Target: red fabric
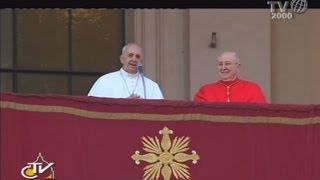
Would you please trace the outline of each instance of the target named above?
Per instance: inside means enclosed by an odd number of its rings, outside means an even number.
[[[229,85],[230,89],[230,102],[241,102],[262,103],[266,103],[266,99],[260,87],[255,83],[248,81],[237,79],[232,85],[223,83],[225,82],[220,81],[202,86],[196,94],[194,98],[195,101],[214,102],[227,102],[228,97],[227,92],[227,88]]]
[[[144,155],[141,136],[162,137],[157,133],[165,126],[174,131],[170,138],[186,136],[190,137],[189,151],[194,150],[201,156],[197,164],[187,163],[192,180],[320,180],[320,125],[318,121],[304,125],[296,125],[281,123],[254,123],[253,119],[276,117],[308,122],[320,118],[320,105],[309,106],[295,105],[277,105],[265,104],[261,105],[224,103],[198,103],[186,101],[154,101],[64,96],[45,96],[10,94],[1,94],[1,180],[14,180],[23,179],[19,171],[30,162],[34,161],[40,151],[47,162],[55,162],[54,168],[56,179],[69,180],[141,180],[143,175],[143,169],[148,163],[143,162],[139,165],[135,164],[131,157],[137,149]],[[179,120],[166,119],[160,120],[164,115],[174,115],[178,116],[182,114],[192,114],[196,117],[200,114],[215,117],[224,117],[226,121],[215,122],[199,120],[186,120],[183,115]],[[116,119],[89,118],[84,116],[93,112],[125,113],[133,119]],[[248,123],[233,123],[235,117],[248,121]],[[83,115],[72,114],[74,109],[84,111]],[[16,103],[16,107],[7,107],[5,103]],[[142,120],[135,117],[144,117],[152,114],[149,119]],[[57,108],[64,108],[62,112],[57,112]],[[46,107],[50,111],[40,112]],[[28,105],[38,105],[32,108]]]

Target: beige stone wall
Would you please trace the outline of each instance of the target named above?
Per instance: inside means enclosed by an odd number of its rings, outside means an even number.
[[[310,9],[303,14],[296,14],[292,20],[273,20],[271,25],[272,29],[272,39],[271,43],[272,51],[272,72],[272,102],[277,103],[311,104],[320,104],[320,48],[319,44],[320,40],[320,9]]]

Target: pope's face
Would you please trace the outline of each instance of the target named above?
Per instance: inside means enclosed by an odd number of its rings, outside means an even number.
[[[220,79],[223,81],[231,81],[235,79],[236,79],[238,72],[240,68],[240,64],[236,62],[236,59],[234,53],[225,53],[221,55],[218,61],[218,68]]]
[[[127,48],[120,57],[120,60],[123,66],[122,66],[125,71],[129,73],[133,74],[137,73],[137,67],[138,63],[142,63],[142,60],[143,56],[142,51],[140,47],[135,45],[131,45],[127,47]]]

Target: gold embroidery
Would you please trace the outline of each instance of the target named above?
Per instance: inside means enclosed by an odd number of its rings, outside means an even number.
[[[200,157],[195,151],[192,151],[192,154],[183,153],[189,150],[188,145],[190,141],[190,137],[175,137],[172,143],[169,134],[173,134],[173,131],[165,127],[158,132],[163,135],[160,143],[158,137],[142,137],[143,149],[148,154],[140,155],[140,151],[136,151],[131,157],[135,162],[136,164],[140,164],[140,161],[145,161],[152,164],[148,165],[144,167],[144,171],[143,180],[159,179],[161,174],[164,180],[170,180],[172,175],[177,179],[188,179],[192,178],[188,170],[190,168],[181,162],[192,160],[193,164],[196,164]]]
[[[109,112],[102,112],[83,109],[84,108],[71,107],[60,105],[46,105],[34,104],[20,103],[0,100],[0,108],[6,108],[18,111],[32,112],[55,113],[61,113],[83,117],[88,118],[92,118],[104,120],[130,120],[163,121],[168,121],[169,118],[172,121],[188,121],[192,120],[201,121],[217,122],[238,123],[243,123],[256,124],[258,123],[273,124],[302,125],[307,125],[320,124],[320,117],[318,116],[313,117],[309,115],[306,117],[301,118],[289,117],[277,116],[273,117],[260,115],[258,116],[247,116],[225,115],[194,113],[172,114],[160,114],[139,113],[125,112],[121,113]],[[246,110],[246,108],[241,107],[229,106],[237,110]],[[270,110],[270,111],[275,112],[278,110],[279,113],[285,111],[281,109]],[[309,106],[303,106],[306,108]],[[210,107],[210,108],[214,109],[214,107]],[[259,110],[260,108],[255,109]]]

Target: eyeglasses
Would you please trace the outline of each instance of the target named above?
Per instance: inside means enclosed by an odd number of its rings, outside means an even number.
[[[220,62],[219,61],[218,66],[221,67],[224,65],[225,67],[229,67],[236,64],[240,64],[239,63],[227,62]]]

